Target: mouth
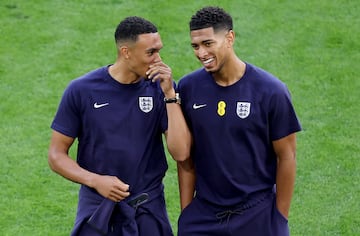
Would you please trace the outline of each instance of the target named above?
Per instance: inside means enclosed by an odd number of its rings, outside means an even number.
[[[215,61],[215,60],[214,56],[213,58],[210,58],[205,60],[201,60],[204,66],[207,67],[211,65],[211,63]]]
[[[205,65],[209,64],[215,60],[214,58],[210,58],[206,60],[203,60],[203,64]]]

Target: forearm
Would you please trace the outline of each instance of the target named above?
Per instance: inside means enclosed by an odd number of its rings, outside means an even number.
[[[57,153],[50,151],[49,154],[49,158],[48,160],[50,168],[55,172],[67,179],[76,183],[77,183],[89,186],[89,187],[93,187],[94,178],[96,178],[96,174],[88,171],[82,168],[72,159],[67,155],[63,153]]]
[[[278,163],[276,181],[276,200],[278,209],[284,216],[288,218],[289,212],[295,184],[296,168],[296,161],[295,156],[290,156],[286,158],[279,159]]]
[[[182,112],[180,105],[175,103],[168,103],[166,105],[168,120],[167,141],[167,145],[169,152],[172,156],[174,160],[179,161],[183,161],[187,159],[190,155],[191,141],[191,135]]]
[[[192,200],[194,196],[195,190],[195,170],[191,159],[187,159],[187,160],[181,162],[177,162],[178,177],[180,196],[180,202],[181,210],[183,210]]]
[[[49,164],[52,170],[62,176],[74,182],[82,184],[95,189],[100,195],[113,201],[117,202],[122,200],[130,195],[129,189],[129,185],[124,183],[115,176],[99,175],[95,173],[90,172],[82,168],[73,160],[65,154],[55,154],[50,152],[49,157]]]

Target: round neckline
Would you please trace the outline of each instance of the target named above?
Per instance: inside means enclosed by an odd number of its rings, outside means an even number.
[[[125,84],[120,82],[116,80],[110,75],[109,70],[109,66],[111,66],[111,64],[104,67],[105,73],[105,81],[109,82],[110,83],[116,87],[121,88],[136,88],[140,87],[144,84],[145,80],[144,78],[140,79],[139,81],[135,83]]]

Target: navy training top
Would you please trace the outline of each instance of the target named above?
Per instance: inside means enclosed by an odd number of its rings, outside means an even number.
[[[133,194],[156,187],[160,185],[168,167],[162,141],[162,133],[167,130],[167,117],[166,110],[163,100],[163,94],[158,82],[154,83],[144,79],[137,83],[131,84],[122,84],[113,79],[108,72],[108,65],[95,70],[71,82],[65,91],[52,124],[51,128],[67,136],[78,138],[78,144],[77,161],[81,167],[99,174],[116,176],[125,183],[130,184],[130,190]]]
[[[183,77],[179,82],[177,88],[182,100],[182,107],[194,139],[192,154],[196,171],[196,196],[212,203],[225,206],[236,205],[247,199],[253,193],[273,188],[276,180],[276,173],[277,159],[271,142],[277,140],[290,134],[301,130],[300,124],[295,113],[288,90],[285,84],[267,72],[250,64],[246,64],[246,69],[242,78],[232,85],[223,87],[217,84],[211,74],[201,68]]]

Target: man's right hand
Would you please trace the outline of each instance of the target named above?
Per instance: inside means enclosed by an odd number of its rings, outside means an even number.
[[[97,190],[98,193],[102,195],[102,196],[111,200],[115,202],[118,202],[122,200],[130,195],[129,189],[129,185],[124,183],[115,176],[97,175],[96,176],[93,180],[92,187]]]
[[[98,193],[102,195],[102,196],[111,200],[117,202],[122,200],[130,195],[129,189],[129,185],[124,183],[115,176],[109,176],[96,174],[85,169],[79,166],[79,164],[75,161],[68,155],[69,149],[73,143],[74,139],[54,130],[52,134],[49,150],[49,154],[48,161],[50,166],[53,171],[70,180],[74,182],[88,186],[97,190]]]

